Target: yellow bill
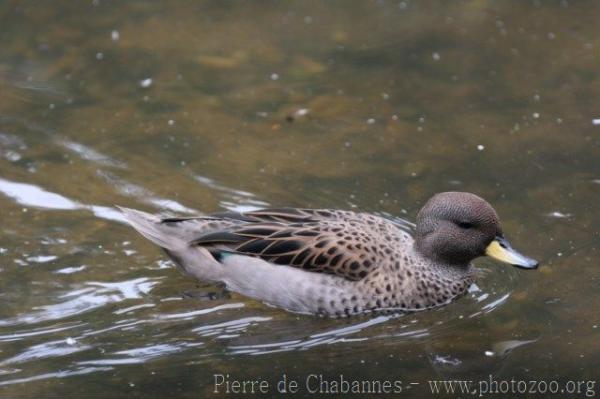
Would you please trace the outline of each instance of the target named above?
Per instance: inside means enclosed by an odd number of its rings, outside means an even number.
[[[538,267],[539,263],[533,259],[525,256],[513,249],[508,241],[504,237],[496,236],[492,242],[487,247],[485,252],[487,256],[508,264],[522,268],[529,269],[534,269]]]

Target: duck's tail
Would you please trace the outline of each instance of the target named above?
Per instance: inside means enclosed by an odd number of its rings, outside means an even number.
[[[127,222],[142,235],[157,245],[167,250],[178,250],[188,245],[188,240],[167,224],[162,223],[162,219],[156,215],[128,208],[117,206],[121,211]]]
[[[157,245],[163,248],[166,252],[184,272],[201,280],[217,282],[222,280],[222,273],[223,269],[221,264],[217,262],[207,249],[196,245],[190,245],[190,235],[193,231],[186,229],[177,228],[171,223],[165,223],[159,216],[128,208],[118,207],[121,210],[126,221],[142,235]]]

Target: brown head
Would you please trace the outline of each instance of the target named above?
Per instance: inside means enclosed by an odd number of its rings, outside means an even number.
[[[445,192],[434,195],[423,207],[418,213],[417,218],[415,244],[418,251],[426,257],[445,264],[465,266],[475,258],[486,255],[509,264],[523,268],[532,269],[537,268],[538,262],[515,251],[503,235],[498,216],[490,204],[481,198],[473,194],[464,192]]]

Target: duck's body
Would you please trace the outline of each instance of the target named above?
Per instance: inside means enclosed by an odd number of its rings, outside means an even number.
[[[375,215],[348,211],[283,208],[240,213],[232,212],[187,218],[164,218],[131,209],[123,209],[123,213],[130,224],[144,236],[163,248],[186,273],[205,281],[224,283],[231,290],[291,311],[332,316],[345,316],[374,311],[408,312],[440,306],[465,293],[473,279],[472,252],[482,255],[468,246],[455,250],[451,244],[455,238],[450,229],[436,239],[436,227],[446,221],[438,217],[431,219],[427,212],[417,222],[417,242],[394,222]],[[493,227],[490,240],[484,239],[486,249],[499,230]],[[492,208],[489,218],[497,220]]]

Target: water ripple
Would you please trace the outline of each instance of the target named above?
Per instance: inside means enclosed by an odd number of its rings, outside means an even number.
[[[75,210],[86,209],[90,210],[97,216],[105,219],[119,221],[126,223],[120,212],[113,208],[95,205],[85,205],[72,200],[62,195],[50,192],[32,184],[14,182],[0,178],[0,192],[16,201],[20,205],[35,207],[44,209],[61,210]]]
[[[83,345],[75,344],[68,340],[56,340],[32,346],[15,356],[4,360],[0,362],[0,366],[26,362],[44,358],[64,356],[91,349],[92,345]]]
[[[181,343],[177,344],[160,344],[126,350],[118,351],[111,353],[111,355],[122,355],[123,357],[100,359],[87,360],[77,362],[78,365],[90,365],[105,366],[109,365],[114,366],[118,365],[139,364],[161,357],[180,352],[188,348],[200,346],[203,344],[201,343]]]
[[[36,329],[32,329],[24,331],[19,331],[12,333],[8,334],[0,335],[0,342],[7,342],[20,340],[23,338],[36,336],[49,334],[72,329],[86,325],[86,323],[74,322],[75,323],[70,323],[64,326],[47,328],[47,327]]]
[[[0,381],[0,386],[15,384],[28,383],[39,380],[59,378],[58,379],[74,376],[88,374],[96,372],[108,371],[114,369],[111,367],[84,367],[82,368],[78,368],[71,370],[63,370],[56,372],[47,373],[36,375],[29,377],[15,379],[3,381]]]
[[[22,324],[32,324],[47,321],[67,318],[99,308],[111,303],[120,302],[126,299],[132,299],[141,298],[150,291],[158,282],[159,278],[139,278],[135,279],[112,283],[96,282],[90,282],[86,283],[87,287],[61,295],[60,298],[73,298],[60,303],[35,307],[38,312],[26,314],[22,314],[16,317],[2,320],[0,320],[0,327],[10,326]]]
[[[79,143],[69,140],[65,139],[61,139],[57,142],[65,148],[75,153],[83,159],[85,160],[94,162],[102,165],[121,168],[123,169],[127,167],[124,163],[117,161],[106,155],[101,153],[94,149]]]
[[[178,319],[185,320],[191,320],[196,316],[211,313],[222,310],[229,309],[243,308],[245,305],[242,303],[231,303],[227,304],[219,305],[217,306],[188,312],[173,314],[162,314],[155,316],[160,320]]]

